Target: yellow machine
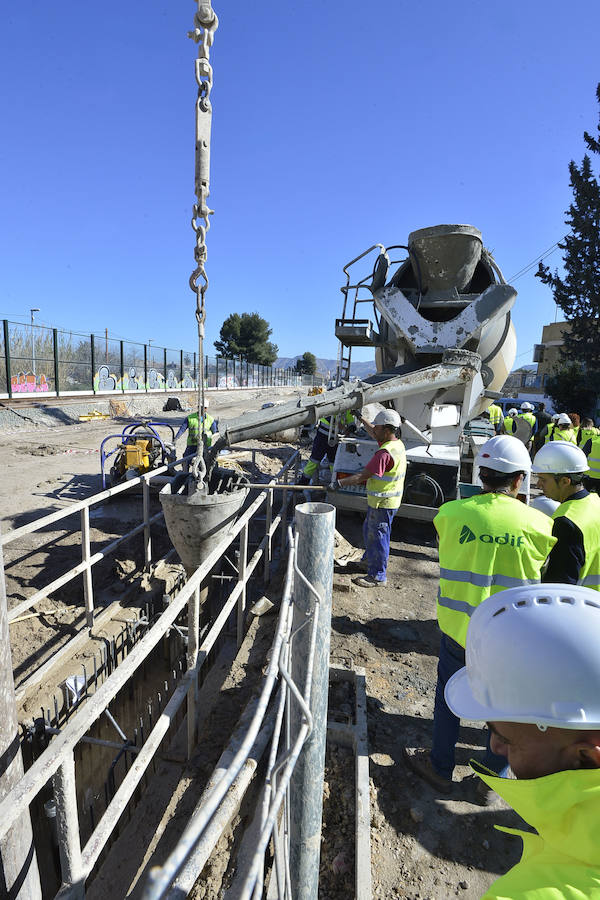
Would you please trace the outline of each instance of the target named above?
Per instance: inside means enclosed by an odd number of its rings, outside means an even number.
[[[105,468],[107,462],[110,458],[112,463],[110,469],[110,486],[114,486],[125,480],[133,479],[153,469],[166,464],[176,459],[174,429],[169,422],[132,422],[124,428],[122,433],[109,435],[103,440],[100,448],[102,483],[104,488],[108,487]],[[168,431],[168,438],[161,436],[161,430]],[[110,443],[117,441],[116,445],[109,449]]]

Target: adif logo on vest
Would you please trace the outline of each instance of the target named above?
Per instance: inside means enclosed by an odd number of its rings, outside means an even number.
[[[472,531],[467,525],[463,525],[460,536],[459,541],[460,545],[461,544],[467,543],[476,539],[476,535]]]
[[[501,545],[509,545],[512,547],[521,547],[525,538],[521,535],[517,536],[507,533],[495,536],[488,533],[483,533],[478,536],[480,541],[484,543],[495,543]],[[465,524],[462,528],[459,538],[459,543],[462,544],[470,542],[477,539],[477,535]]]

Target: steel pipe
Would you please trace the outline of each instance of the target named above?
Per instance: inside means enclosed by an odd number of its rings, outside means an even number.
[[[334,552],[335,508],[329,504],[307,503],[296,506],[296,519],[298,548],[297,569],[294,590],[295,599],[291,661],[292,680],[297,684],[305,685],[303,693],[309,701],[313,724],[312,730],[300,754],[290,782],[291,833],[290,838],[290,875],[297,900],[317,900],[318,889],[329,679],[329,659]],[[306,662],[309,658],[311,632],[305,625],[311,613],[318,616],[313,670],[306,671]],[[292,730],[300,730],[305,715],[297,703],[292,708]],[[315,594],[319,599],[317,608]]]

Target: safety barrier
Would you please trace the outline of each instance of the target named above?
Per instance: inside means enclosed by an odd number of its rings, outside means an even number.
[[[226,538],[217,544],[206,560],[195,572],[146,634],[104,683],[80,705],[44,752],[0,803],[0,842],[4,840],[19,817],[27,813],[29,805],[51,778],[53,784],[61,870],[63,886],[57,897],[83,898],[85,881],[97,861],[183,703],[187,698],[188,756],[192,752],[196,738],[198,675],[233,611],[237,609],[237,645],[243,640],[247,583],[262,560],[264,581],[269,581],[272,562],[273,538],[281,527],[281,548],[285,546],[290,495],[283,489],[280,508],[274,516],[272,491],[262,492],[242,514]],[[98,718],[106,712],[109,704],[136,673],[146,658],[187,607],[188,614],[187,669],[139,751],[102,817],[83,848],[80,843],[78,810],[76,796],[74,752],[78,743]],[[6,544],[68,516],[75,510],[81,511],[82,562],[20,605],[20,609],[29,608],[40,599],[79,574],[84,574],[86,612],[93,617],[94,610],[91,567],[124,540],[144,530],[145,560],[152,560],[150,526],[159,516],[149,517],[148,483],[167,468],[163,467],[73,506],[3,535],[2,542]],[[144,488],[144,519],[141,524],[94,556],[89,554],[89,507],[109,497],[140,485]],[[199,617],[201,585],[228,548],[239,537],[240,554],[237,584],[200,643]],[[252,556],[248,559],[248,528],[254,517],[266,505],[265,534]],[[275,477],[287,481],[290,469],[300,459],[296,450]],[[73,638],[59,653],[64,654],[67,647],[73,650]],[[57,662],[56,654],[45,668]]]

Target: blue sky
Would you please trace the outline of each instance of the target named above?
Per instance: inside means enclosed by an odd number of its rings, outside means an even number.
[[[595,2],[502,0],[414,3],[386,0],[372,6],[355,0],[321,2],[214,2],[220,21],[211,56],[214,69],[211,206],[215,209],[208,238],[207,353],[230,312],[257,311],[270,322],[282,357],[310,350],[320,357],[335,357],[334,320],[341,310],[342,266],[373,243],[405,243],[410,230],[439,223],[469,223],[478,227],[508,279],[562,237],[564,212],[570,201],[567,165],[584,154],[583,130],[596,130],[600,6]],[[191,215],[194,162],[195,44],[187,38],[196,6],[192,0],[106,1],[102,5],[32,0],[5,9],[0,40],[0,67],[4,136],[0,150],[3,204],[0,318],[29,321],[29,307],[41,307],[35,320],[70,330],[111,334],[177,348],[196,347],[195,300],[186,283],[194,266]],[[555,320],[551,294],[531,273],[514,281],[519,292],[514,317],[518,340],[517,364],[529,363],[543,323]],[[546,261],[560,266],[559,250]]]

